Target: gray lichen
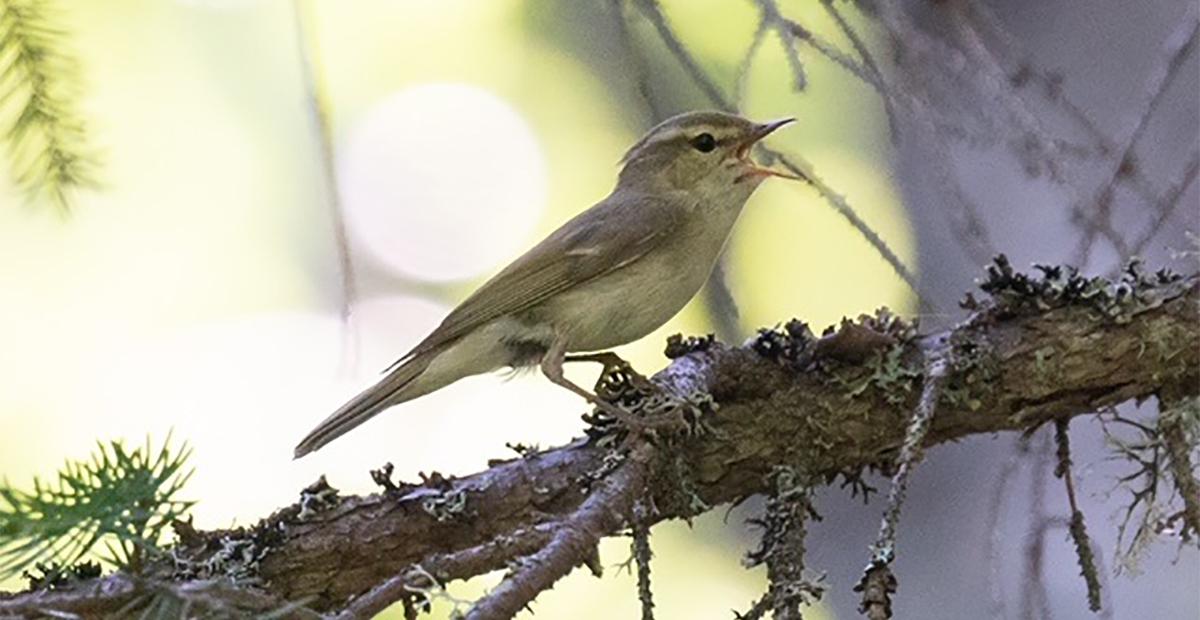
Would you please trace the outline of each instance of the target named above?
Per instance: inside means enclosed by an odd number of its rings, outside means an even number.
[[[309,520],[319,513],[337,506],[340,502],[338,490],[329,485],[323,474],[318,480],[302,491],[299,503],[299,511],[295,519],[302,522]]]

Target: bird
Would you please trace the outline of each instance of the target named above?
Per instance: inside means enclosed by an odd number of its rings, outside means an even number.
[[[295,447],[294,458],[309,454],[389,408],[443,388],[464,377],[509,368],[539,367],[546,378],[624,421],[630,414],[563,377],[564,361],[620,362],[606,350],[644,337],[677,314],[708,280],[746,202],[766,177],[800,178],[756,164],[749,153],[760,140],[795,119],[788,118],[762,123],[721,111],[695,111],[679,114],[657,124],[626,151],[614,188],[606,198],[575,216],[491,278],[449,313],[436,329],[384,371],[382,377],[322,421]]]

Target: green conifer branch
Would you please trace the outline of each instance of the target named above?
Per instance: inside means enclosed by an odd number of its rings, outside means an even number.
[[[149,554],[153,554],[166,527],[183,517],[194,503],[176,498],[193,471],[183,468],[192,451],[186,444],[173,448],[169,437],[157,451],[153,449],[148,439],[143,447],[130,450],[119,440],[98,444],[98,450],[87,461],[67,461],[53,484],[34,477],[32,491],[17,490],[6,481],[0,483],[0,578],[17,575],[39,564],[67,569],[103,545],[109,553],[98,557],[111,564],[137,572]]]
[[[55,12],[49,0],[0,0],[0,111],[4,116],[7,129],[4,134],[16,183],[32,201],[44,197],[61,210],[69,211],[71,190],[96,185],[94,174],[98,165],[98,157],[87,148],[86,125],[78,110],[78,93],[79,73],[77,60],[65,51],[66,33],[54,25]]]

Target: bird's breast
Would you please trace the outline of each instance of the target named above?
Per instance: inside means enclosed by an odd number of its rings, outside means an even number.
[[[685,231],[627,266],[566,291],[547,302],[542,310],[544,317],[555,325],[555,329],[567,337],[569,351],[593,351],[611,348],[642,338],[665,323],[681,310],[703,285],[711,273],[727,234],[689,234]]]

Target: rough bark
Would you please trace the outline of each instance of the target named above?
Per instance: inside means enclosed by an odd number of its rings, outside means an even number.
[[[644,516],[647,523],[690,516],[767,490],[772,469],[784,465],[831,478],[891,461],[904,439],[906,424],[920,394],[923,352],[938,346],[950,355],[939,408],[924,442],[930,446],[976,434],[1029,430],[1052,420],[1086,414],[1133,399],[1144,399],[1167,389],[1193,397],[1200,389],[1200,279],[1194,277],[1135,286],[1133,294],[1103,306],[1085,294],[1053,304],[1016,286],[993,293],[994,299],[977,307],[968,320],[949,331],[919,337],[889,334],[878,322],[864,321],[818,341],[774,331],[739,349],[697,340],[653,379],[677,395],[707,394],[717,407],[704,416],[703,432],[686,437],[658,438],[644,468],[644,485],[608,507],[615,512],[588,522],[603,529],[568,541],[574,543],[616,533],[629,523],[634,492],[657,510]],[[547,532],[575,513],[626,464],[612,442],[581,441],[493,464],[488,470],[455,480],[435,476],[419,485],[394,485],[380,474],[384,493],[342,498],[322,486],[307,490],[300,503],[281,510],[249,529],[183,533],[174,563],[155,565],[150,574],[183,583],[231,576],[256,585],[257,593],[278,601],[300,601],[315,610],[330,611],[417,566],[443,582],[498,570],[547,541]],[[136,587],[101,595],[96,582],[49,593],[26,593],[0,598],[0,617],[53,609],[113,610],[129,602]]]

